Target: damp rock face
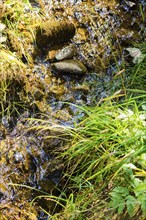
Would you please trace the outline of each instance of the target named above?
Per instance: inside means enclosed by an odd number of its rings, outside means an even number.
[[[87,72],[87,68],[79,61],[71,59],[67,60],[66,60],[58,62],[52,64],[52,69],[57,73],[63,73],[75,75],[76,74],[81,75],[86,73]]]
[[[47,21],[38,26],[36,32],[36,42],[39,47],[43,47],[51,45],[58,44],[56,43],[68,42],[72,39],[75,34],[75,29],[74,25],[70,22],[66,21],[60,21],[51,20]]]

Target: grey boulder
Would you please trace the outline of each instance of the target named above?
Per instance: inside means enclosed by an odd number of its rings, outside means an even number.
[[[86,73],[87,72],[87,68],[84,65],[84,64],[79,61],[71,59],[67,60],[61,61],[60,62],[56,62],[51,65],[53,70],[57,73],[75,74],[77,74],[81,75]]]

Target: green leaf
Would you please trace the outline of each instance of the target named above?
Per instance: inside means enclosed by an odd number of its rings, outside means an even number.
[[[145,192],[144,191],[146,192],[146,182],[141,182],[143,183],[139,183],[139,184],[136,188],[135,186],[135,191],[140,192],[141,191]]]
[[[145,195],[141,203],[141,208],[144,215],[146,215],[146,197]]]
[[[125,201],[124,200],[122,201],[121,202],[118,206],[118,214],[121,214],[123,211],[125,207]]]
[[[141,209],[144,215],[146,215],[146,194],[145,193],[141,193],[137,198],[137,199],[139,202],[141,206]]]
[[[129,195],[125,198],[127,199],[126,204],[128,213],[130,216],[131,218],[134,214],[134,211],[136,207],[137,203],[138,203],[136,198],[130,195]]]
[[[111,192],[111,196],[114,191],[115,195],[117,194],[123,196],[124,197],[128,195],[129,195],[129,190],[125,187],[119,187],[121,186],[117,187],[114,188],[112,194]],[[114,195],[114,194],[113,193],[113,195]]]
[[[121,214],[123,211],[125,207],[125,201],[121,196],[120,200],[114,199],[112,199],[109,203],[109,207],[116,209],[118,209],[118,214]]]
[[[109,206],[113,208],[118,208],[119,204],[121,201],[122,200],[124,199],[122,198],[117,198],[119,197],[115,198],[112,198],[110,202],[109,201]]]
[[[116,205],[116,200],[114,200],[112,199],[109,203],[109,207],[113,208],[117,208]]]
[[[112,198],[117,199],[119,198],[120,200],[122,197],[123,196],[118,193],[113,191],[114,192],[108,193],[110,194]]]

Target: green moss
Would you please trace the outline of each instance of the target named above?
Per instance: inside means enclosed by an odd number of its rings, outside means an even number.
[[[37,29],[36,39],[37,45],[41,47],[43,46],[55,44],[63,42],[68,42],[74,36],[75,32],[75,28],[73,24],[67,21],[47,20],[49,21],[47,21],[41,24],[40,25]]]

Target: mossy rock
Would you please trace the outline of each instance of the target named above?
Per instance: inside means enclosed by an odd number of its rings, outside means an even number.
[[[36,42],[39,47],[43,47],[59,43],[64,42],[69,42],[73,37],[75,33],[75,28],[73,24],[67,21],[60,21],[50,20],[41,24],[37,27],[36,34]]]

